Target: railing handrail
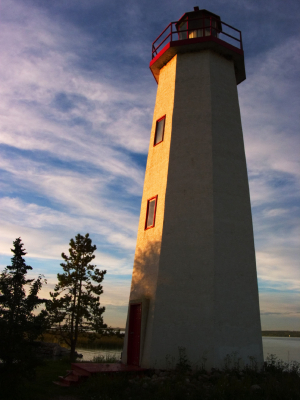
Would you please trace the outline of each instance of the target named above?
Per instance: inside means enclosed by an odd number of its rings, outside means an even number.
[[[174,22],[172,22],[170,23],[169,24],[161,33],[154,41],[152,44],[153,46],[154,44],[163,34]]]
[[[212,36],[213,31],[223,35],[236,41],[240,44],[239,48],[243,51],[242,36],[241,31],[226,23],[214,17],[210,16],[205,16],[186,20],[186,22],[192,21],[203,20],[203,26],[198,27],[194,28],[189,28],[187,24],[187,29],[178,29],[176,25],[178,24],[180,20],[178,21],[170,22],[168,25],[154,41],[152,44],[152,59],[157,55],[158,51],[162,44],[168,40],[168,38],[171,43],[173,40],[173,34],[179,34],[187,33],[187,36],[189,32],[197,30],[201,30],[210,29],[210,35],[203,35],[203,37],[208,37]],[[232,36],[230,33],[224,32],[217,27],[218,24],[221,24],[221,26],[225,26],[233,30],[239,34],[239,38]],[[170,27],[170,31],[166,37],[161,40],[159,44],[156,45],[157,41],[166,33]],[[205,20],[209,20],[209,25],[205,26]],[[216,22],[216,26],[212,26],[212,21]],[[174,24],[176,27],[175,31],[172,29]],[[223,41],[227,44],[229,42]],[[238,48],[237,46],[231,45],[233,46]],[[187,39],[191,39],[187,37],[186,40]]]
[[[172,35],[172,32],[170,32],[167,37],[163,40],[162,41],[156,48],[153,47],[151,48],[155,48],[154,49],[152,53],[153,55],[154,51],[157,52],[157,51],[162,44]]]
[[[221,24],[225,25],[230,28],[238,32],[239,32],[240,35],[241,33],[241,31],[236,28],[235,28],[232,26],[222,21],[221,22],[220,20]]]

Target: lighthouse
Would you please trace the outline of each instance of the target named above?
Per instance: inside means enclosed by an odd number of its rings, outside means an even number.
[[[261,365],[263,357],[254,240],[247,170],[237,90],[237,85],[246,79],[241,32],[221,20],[218,15],[195,7],[194,11],[185,13],[178,21],[170,23],[153,43],[150,69],[157,83],[157,90],[141,206],[122,360],[124,364],[163,369],[172,368],[178,362],[179,352],[183,352],[192,366],[201,366],[204,359],[206,368],[222,368],[228,355],[240,360],[240,364],[250,364],[251,358]]]

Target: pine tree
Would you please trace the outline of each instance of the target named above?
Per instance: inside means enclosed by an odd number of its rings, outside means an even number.
[[[103,281],[106,270],[101,271],[90,263],[95,257],[94,252],[96,248],[88,234],[84,236],[78,234],[75,238],[70,240],[69,256],[62,252],[62,257],[65,262],[61,263],[64,272],[57,275],[58,282],[50,296],[52,300],[49,304],[47,308],[51,316],[52,327],[56,327],[56,332],[60,337],[71,349],[70,357],[74,360],[77,341],[79,335],[89,335],[92,333],[101,333],[102,329],[108,327],[103,322],[103,314],[106,307],[101,307],[99,300],[103,290],[101,283]]]
[[[37,298],[43,283],[43,276],[39,275],[37,279],[26,279],[27,272],[33,268],[27,265],[23,257],[26,253],[20,237],[13,242],[14,247],[11,251],[15,254],[11,260],[11,266],[6,267],[0,276],[0,351],[1,369],[16,374],[28,376],[33,374],[36,361],[32,345],[32,342],[40,336],[44,330],[48,327],[47,312],[44,310],[37,312],[36,308],[48,300]]]

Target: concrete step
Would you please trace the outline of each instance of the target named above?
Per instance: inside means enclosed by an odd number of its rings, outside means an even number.
[[[87,377],[92,375],[92,373],[85,369],[80,367],[79,365],[78,367],[78,364],[73,363],[71,366],[73,372],[79,374],[81,375],[79,376],[85,376]]]
[[[59,382],[63,384],[63,386],[73,386],[78,384],[79,382],[79,380],[77,379],[74,380],[73,377],[69,376],[63,377],[64,376],[59,376]]]
[[[56,385],[68,387],[69,386],[78,384],[90,376],[100,373],[104,373],[113,376],[117,373],[126,373],[128,372],[143,373],[147,370],[136,366],[129,365],[125,365],[121,363],[72,363],[71,370],[68,370],[66,376],[60,376],[58,381],[53,383],[57,384]]]
[[[87,375],[87,372],[82,370],[72,369],[74,370],[68,370],[67,373],[72,373],[74,375],[78,376],[80,378],[84,378],[88,376],[89,376],[91,375]]]
[[[60,381],[53,381],[54,384],[59,386],[66,387],[70,387],[70,384],[69,383],[65,383]]]
[[[64,376],[59,376],[60,381],[76,382],[80,381],[78,380],[80,379],[78,375],[73,375],[72,373],[70,374],[69,374],[63,377]]]

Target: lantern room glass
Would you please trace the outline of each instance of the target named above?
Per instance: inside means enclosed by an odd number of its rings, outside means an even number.
[[[205,36],[209,36],[218,37],[217,20],[212,17],[208,17],[194,18],[194,19],[186,17],[179,25],[178,30],[179,36],[179,40],[198,38]]]

